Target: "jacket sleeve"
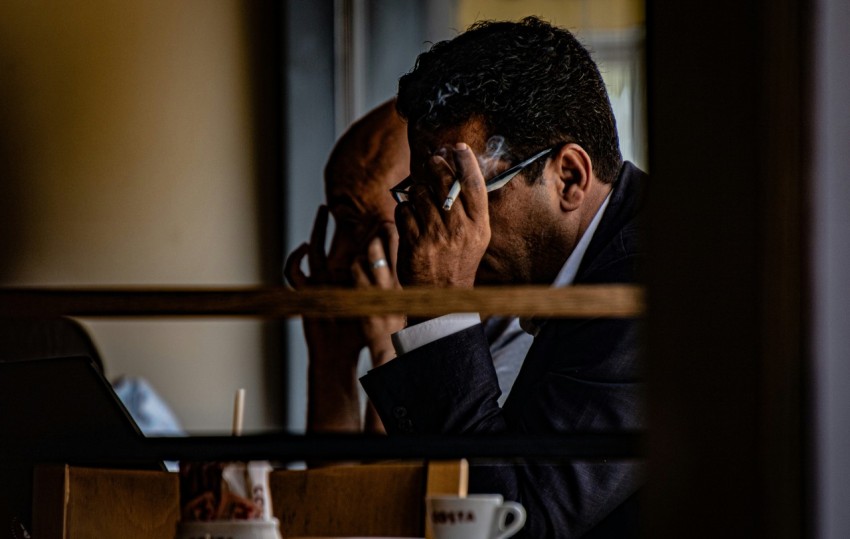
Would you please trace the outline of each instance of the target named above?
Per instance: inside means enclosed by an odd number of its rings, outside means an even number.
[[[638,382],[635,370],[636,330],[633,320],[551,320],[541,328],[503,410],[498,405],[499,389],[486,338],[480,324],[403,355],[368,373],[360,380],[390,433],[425,434],[497,434],[512,435],[582,432],[613,432],[642,427]],[[529,515],[521,535],[527,537],[580,537],[613,513],[638,489],[641,465],[635,462],[581,462],[543,463],[510,461],[497,463],[474,463],[470,471],[470,490],[474,492],[497,492],[524,505]],[[618,537],[638,534],[636,530],[614,529]]]

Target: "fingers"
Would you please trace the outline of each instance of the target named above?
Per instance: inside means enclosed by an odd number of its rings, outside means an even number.
[[[284,266],[284,275],[292,286],[297,289],[313,284],[323,282],[327,279],[328,259],[325,250],[325,244],[329,214],[327,206],[321,205],[318,210],[314,222],[309,243],[302,244],[289,255]],[[301,262],[306,255],[310,276],[306,275],[301,268]]]
[[[397,205],[394,215],[397,231],[399,236],[409,243],[414,242],[420,235],[424,227],[410,202],[404,202]]]
[[[377,286],[384,289],[394,288],[397,282],[394,272],[394,267],[388,259],[389,256],[384,247],[384,242],[380,236],[375,236],[370,240],[365,256],[359,256],[352,265],[352,276],[357,287],[373,286]]]
[[[368,263],[364,257],[360,256],[355,259],[351,267],[351,272],[355,288],[364,288],[372,286],[372,282],[367,272],[366,267]]]
[[[455,178],[453,167],[454,160],[451,149],[443,148],[430,158],[426,167],[426,174],[432,177],[426,182],[420,181],[414,182],[409,189],[409,202],[399,204],[396,209],[395,219],[399,234],[404,241],[414,241],[428,229],[428,224],[443,221],[445,217],[442,207],[449,189]]]
[[[437,180],[433,183],[435,199],[434,215],[428,217],[434,217],[445,218],[445,211],[442,209],[449,191],[453,186],[457,177],[457,173],[454,169],[454,159],[450,152],[452,151],[446,148],[446,151],[431,158],[430,167],[431,172]]]
[[[308,243],[303,243],[297,248],[287,257],[284,268],[284,274],[287,280],[293,288],[297,289],[305,287],[308,283],[308,278],[301,269],[300,264],[310,247]]]
[[[454,155],[455,168],[462,187],[460,197],[461,204],[469,218],[473,220],[487,219],[489,215],[488,210],[488,199],[485,182],[475,155],[466,143],[459,143],[455,146]]]
[[[370,265],[371,272],[374,282],[382,288],[392,288],[395,282],[393,275],[394,269],[389,262],[389,257],[384,247],[384,244],[380,236],[375,236],[370,243],[367,250],[367,259]]]
[[[439,156],[433,156],[429,163],[429,173],[437,179],[432,179],[425,183],[415,183],[409,190],[410,201],[419,223],[430,223],[441,219],[440,210],[447,192],[441,188],[441,183],[450,181],[453,175],[445,159]]]
[[[385,249],[385,253],[388,255],[391,271],[395,280],[395,276],[397,264],[399,241],[399,236],[394,223],[383,223],[381,234],[384,241]]]
[[[321,205],[317,212],[311,236],[308,253],[308,262],[311,275],[324,274],[327,270],[327,256],[325,252],[325,244],[328,221],[328,209],[326,205]]]

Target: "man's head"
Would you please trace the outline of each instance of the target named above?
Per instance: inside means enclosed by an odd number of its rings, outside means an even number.
[[[338,140],[326,164],[324,177],[327,204],[335,222],[335,230],[329,253],[329,266],[343,274],[350,275],[350,266],[355,256],[362,254],[365,245],[383,223],[393,223],[395,204],[389,192],[390,188],[408,175],[409,153],[406,135],[406,124],[397,114],[394,101],[389,101],[376,108],[353,124]]]
[[[481,22],[451,41],[438,43],[419,57],[414,70],[400,79],[397,108],[408,123],[412,183],[432,184],[437,179],[427,171],[433,155],[445,155],[445,148],[464,141],[475,151],[485,180],[546,149],[553,151],[531,164],[506,186],[489,194],[490,241],[476,273],[477,284],[530,282],[535,283],[551,282],[577,243],[616,178],[622,163],[614,117],[598,67],[572,34],[532,17],[519,22]],[[438,182],[430,188],[444,194],[449,187]]]
[[[508,160],[517,162],[543,149],[567,142],[577,143],[585,149],[593,162],[596,176],[601,181],[610,183],[615,179],[622,161],[614,116],[602,78],[588,52],[570,32],[531,17],[518,22],[479,22],[453,40],[436,43],[428,52],[420,55],[413,71],[399,81],[398,108],[413,128],[430,131],[463,125],[473,118],[481,118],[491,135],[501,137]],[[542,164],[530,168],[527,176],[533,179],[541,169]]]

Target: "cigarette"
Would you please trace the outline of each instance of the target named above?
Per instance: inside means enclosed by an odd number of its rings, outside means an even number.
[[[443,205],[443,209],[447,211],[450,210],[455,200],[459,194],[461,190],[460,182],[457,179],[453,184]]]

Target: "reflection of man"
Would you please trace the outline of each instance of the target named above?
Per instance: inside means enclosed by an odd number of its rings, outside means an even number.
[[[384,253],[391,252],[394,258],[397,238],[393,224],[394,204],[386,189],[407,175],[408,148],[404,134],[404,122],[395,114],[394,103],[389,101],[353,125],[337,143],[325,167],[325,187],[328,206],[320,206],[309,242],[298,247],[287,259],[286,276],[295,289],[310,286],[376,286],[389,289],[398,285]],[[389,334],[403,326],[403,318],[396,316],[356,319],[304,318],[303,323],[309,357],[308,370],[308,409],[307,428],[311,431],[357,432],[361,429],[357,366],[361,349],[368,346],[373,366],[381,365],[395,356]],[[334,218],[335,227],[329,251],[325,254],[325,236],[328,223],[328,209]],[[367,413],[366,430],[380,430],[380,422],[374,414]],[[309,277],[303,274],[298,265],[306,254],[308,259]],[[385,263],[373,264],[381,259]]]
[[[621,158],[613,113],[599,72],[589,55],[570,33],[530,17],[520,23],[480,23],[451,41],[439,43],[420,56],[413,71],[399,80],[398,109],[408,121],[412,176],[394,190],[400,203],[395,214],[400,237],[397,270],[404,286],[470,287],[474,284],[519,283],[551,284],[635,282],[638,258],[637,197],[646,175]],[[536,337],[504,407],[497,406],[498,386],[478,315],[451,315],[428,321],[408,320],[408,327],[392,337],[399,356],[360,379],[390,433],[457,434],[496,433],[522,435],[581,432],[609,432],[642,428],[636,321],[609,319],[532,319],[523,325]],[[640,481],[638,464],[626,462],[570,462],[556,465],[545,463],[472,467],[469,490],[501,493],[524,504],[530,516],[522,533],[530,537],[635,537],[635,495]],[[442,207],[456,179],[462,190],[450,210]],[[518,175],[506,178],[501,173],[525,161]]]
[[[394,225],[395,203],[388,190],[408,174],[409,152],[406,137],[406,124],[396,113],[395,104],[392,100],[378,107],[351,126],[335,145],[325,169],[325,183],[328,208],[320,207],[310,242],[301,246],[292,253],[287,261],[286,276],[295,288],[315,285],[396,288],[395,259],[397,238]],[[303,319],[309,356],[308,381],[308,431],[354,431],[361,430],[359,396],[356,373],[360,350],[368,347],[373,367],[382,365],[395,356],[389,335],[403,327],[403,317],[365,317],[359,320],[325,319]],[[493,318],[486,321],[486,330],[503,393],[507,395],[532,338],[520,329],[516,319]],[[382,425],[370,406],[367,410],[365,425],[366,431],[383,431]],[[329,252],[323,252],[329,211],[336,224]],[[298,265],[306,254],[310,276],[303,275]]]

